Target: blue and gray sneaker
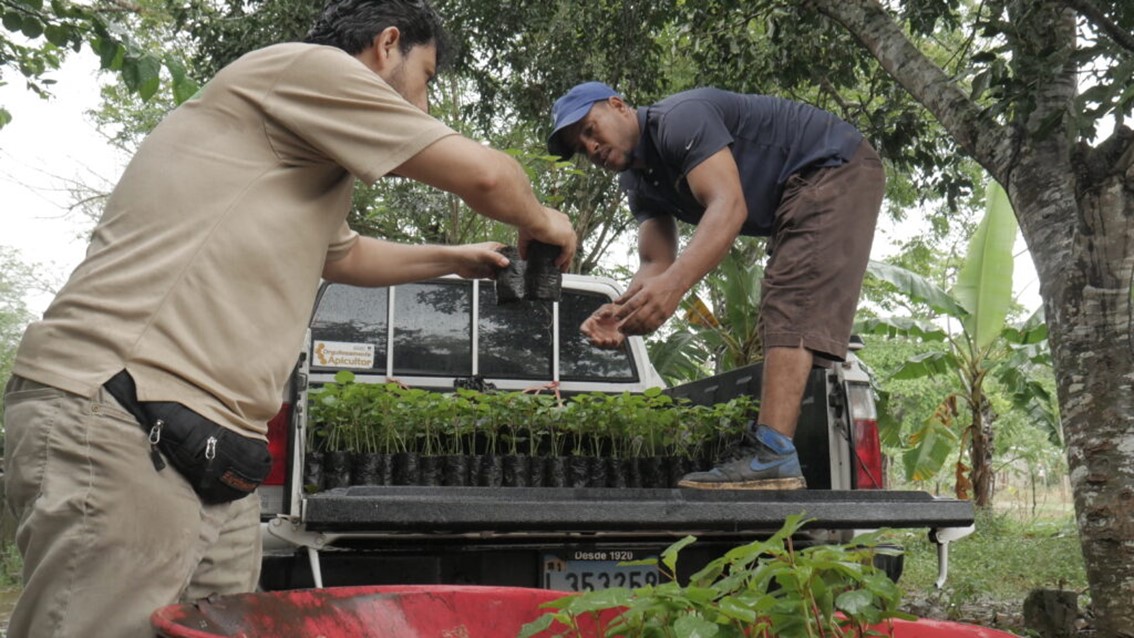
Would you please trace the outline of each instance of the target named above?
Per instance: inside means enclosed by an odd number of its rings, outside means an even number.
[[[727,460],[711,470],[687,474],[678,483],[679,487],[703,489],[790,490],[806,488],[797,453],[791,439],[764,425],[758,425],[754,429],[749,425],[742,442]]]

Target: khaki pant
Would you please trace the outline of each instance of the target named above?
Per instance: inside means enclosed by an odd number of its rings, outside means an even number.
[[[18,521],[16,541],[24,562],[24,589],[12,615],[8,631],[9,638],[138,638],[154,636],[149,617],[156,608],[218,594],[252,591],[257,584],[260,567],[259,499],[254,495],[226,504],[204,506],[186,481],[171,466],[155,471],[146,436],[135,419],[104,391],[89,399],[13,376],[5,394],[5,488],[8,505]]]

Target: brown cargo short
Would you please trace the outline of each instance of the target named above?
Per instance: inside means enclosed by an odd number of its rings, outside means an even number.
[[[885,176],[880,157],[864,139],[851,161],[844,164],[805,171],[788,178],[776,216],[774,230],[767,244],[770,257],[765,270],[760,311],[764,347],[804,347],[815,353],[818,364],[828,360],[843,361],[845,357],[883,195]]]

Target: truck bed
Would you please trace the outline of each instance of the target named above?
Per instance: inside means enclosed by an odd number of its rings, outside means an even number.
[[[387,486],[353,486],[310,495],[306,501],[304,520],[309,531],[333,532],[365,529],[370,532],[601,532],[659,530],[690,532],[706,531],[731,532],[778,529],[788,515],[803,513],[814,521],[810,526],[827,529],[967,527],[974,522],[972,502],[938,498],[921,491],[844,491],[822,490],[777,491],[599,488],[510,488]]]

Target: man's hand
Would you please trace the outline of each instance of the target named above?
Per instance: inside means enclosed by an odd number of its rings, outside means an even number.
[[[625,336],[619,329],[618,322],[613,318],[617,307],[614,303],[604,305],[599,308],[581,324],[580,331],[597,347],[607,349],[618,349],[625,340]]]
[[[644,335],[656,330],[675,313],[687,289],[674,282],[674,277],[667,277],[664,273],[629,287],[631,288],[613,303],[616,307],[613,318],[622,333],[628,335]]]
[[[537,240],[543,243],[559,246],[561,250],[555,265],[562,271],[566,271],[573,259],[577,246],[577,236],[567,215],[555,209],[544,207],[544,216],[540,224],[519,229],[517,244],[521,257],[526,259],[528,246],[532,240]]]
[[[485,242],[483,243],[453,246],[455,262],[453,272],[459,276],[468,279],[482,279],[487,278],[494,279],[499,270],[508,266],[509,260],[497,250],[504,245],[498,242]]]

